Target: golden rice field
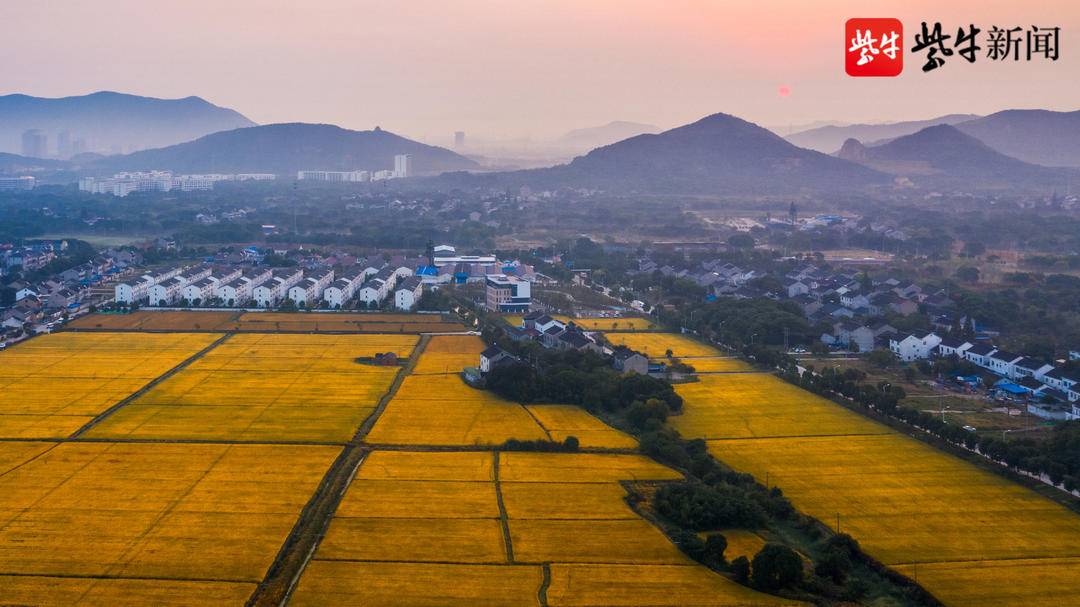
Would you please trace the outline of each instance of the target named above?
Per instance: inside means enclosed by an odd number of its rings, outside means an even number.
[[[580,444],[592,447],[619,449],[635,449],[638,445],[636,439],[611,427],[578,406],[570,405],[530,405],[525,407],[554,441],[563,442],[567,437],[574,436],[579,439]]]
[[[676,384],[676,390],[685,400],[682,414],[669,418],[669,423],[686,437],[711,439],[779,437],[790,436],[821,435],[880,434],[892,432],[888,428],[783,381],[770,374],[760,373],[736,374],[699,375],[699,382]]]
[[[622,520],[553,520],[539,519],[511,520],[510,527],[515,557],[524,562],[597,563],[616,564],[693,564],[691,560],[666,538],[662,532],[642,518]]]
[[[412,375],[405,378],[397,392],[366,438],[368,442],[379,444],[424,445],[454,445],[459,446],[500,444],[511,438],[522,440],[546,440],[550,437],[522,405],[499,398],[490,392],[471,388],[456,374],[444,375]]]
[[[367,607],[397,607],[403,605],[430,607],[539,607],[537,595],[543,579],[543,569],[537,565],[488,565],[333,561],[313,560],[308,564],[289,605],[320,607],[328,605],[363,605]]]
[[[543,483],[502,481],[500,487],[508,518],[520,520],[551,519],[570,519],[577,520],[600,519],[612,520],[623,519],[638,519],[638,515],[626,503],[626,491],[618,482],[588,483],[568,482],[564,483],[550,482]]]
[[[1027,559],[949,563],[922,563],[917,566],[901,565],[893,567],[928,588],[933,588],[936,596],[948,605],[977,605],[989,607],[1004,607],[1016,605],[1031,605],[1064,606],[1077,604],[1076,581],[1080,575],[1080,557],[1056,559]]]
[[[689,560],[660,531],[631,511],[619,480],[680,478],[676,472],[639,455],[504,452],[497,455],[491,452],[410,452],[377,450],[367,455],[337,510],[327,534],[300,579],[291,602],[301,605],[348,604],[381,605],[539,605],[538,595],[543,579],[540,564],[551,563],[552,579],[548,604],[602,605],[779,605],[783,601],[739,586]],[[501,492],[514,556],[511,561],[497,504]]]
[[[416,518],[498,518],[499,512],[494,484],[489,478],[482,481],[374,479],[356,479],[352,482],[348,498],[341,503],[336,512],[337,517],[397,518],[405,515]]]
[[[470,335],[438,335],[431,337],[412,372],[413,375],[445,374],[460,373],[465,367],[477,367],[479,363],[479,354],[487,347],[478,336]]]
[[[1080,516],[1026,489],[766,374],[733,374],[700,375],[699,382],[676,385],[685,402],[683,414],[669,419],[676,429],[689,438],[706,438],[710,452],[729,465],[783,489],[797,508],[833,526],[839,513],[841,530],[851,534],[875,558],[912,577],[948,605],[1080,605],[1080,595],[1070,591],[1080,566]],[[678,357],[680,336],[651,334],[613,334],[613,341],[627,342],[633,348],[659,352],[671,347]],[[733,550],[739,550],[744,538],[733,537]],[[551,605],[559,604],[553,591]]]
[[[1080,517],[1027,489],[940,452],[913,439],[895,433],[875,436],[825,437],[708,441],[710,450],[727,463],[763,479],[767,470],[770,483],[781,487],[800,509],[832,525],[838,512],[842,530],[853,535],[865,549],[886,564],[1070,557],[1080,552]]]
[[[556,314],[551,317],[564,323],[572,322],[583,329],[589,331],[637,331],[654,329],[655,325],[648,319],[641,317],[595,318],[573,318],[563,315]],[[523,321],[522,315],[504,315],[503,319],[512,326],[520,327]]]
[[[177,594],[161,602],[211,602],[245,597],[262,578],[313,491],[338,452],[339,448],[253,445],[2,442],[0,452],[0,578],[19,577],[3,587],[4,600],[42,592],[32,603],[47,602],[50,595],[63,604],[63,597],[86,590],[89,603],[109,604],[110,598],[144,596],[149,600],[173,590]],[[136,578],[162,578],[159,585],[140,582]],[[109,578],[98,584],[87,584],[88,578]],[[42,587],[47,578],[59,578],[57,583]],[[188,584],[178,580],[202,580],[206,583]]]
[[[735,607],[796,605],[800,603],[760,593],[714,574],[703,567],[694,565],[637,565],[552,563],[551,568],[551,584],[547,591],[548,603],[551,607],[639,607],[643,605],[658,607]]]
[[[494,460],[491,452],[478,451],[474,452],[421,452],[399,451],[374,451],[367,456],[355,478],[359,480],[428,481],[456,481],[460,482],[483,481],[489,482],[494,481]],[[348,494],[343,505],[348,503],[351,498]]]
[[[113,607],[117,605],[151,605],[165,607],[184,607],[192,605],[243,605],[256,587],[256,583],[246,582],[191,581],[180,580],[101,578],[72,578],[45,576],[0,575],[0,587],[5,605],[77,605],[89,607]]]
[[[725,551],[725,558],[730,561],[740,556],[744,556],[751,560],[764,546],[766,542],[762,537],[755,532],[743,529],[728,529],[720,531],[727,542],[727,548]]]
[[[63,438],[69,436],[103,412],[209,345],[220,336],[200,334],[65,333],[38,336],[0,353],[0,438]]]
[[[119,410],[89,432],[87,437],[110,438],[237,440],[284,440],[341,442],[349,440],[389,388],[400,368],[358,364],[355,359],[389,351],[408,357],[418,338],[410,335],[313,335],[235,334],[200,359]]]
[[[507,562],[501,526],[498,518],[363,518],[334,516],[327,535],[320,545],[316,558],[331,560],[484,563],[498,564]]]
[[[710,357],[723,356],[722,352],[710,346],[683,335],[660,333],[604,333],[607,340],[614,345],[623,345],[640,352],[653,359],[658,359],[666,357],[666,351],[671,350],[673,356],[677,358]],[[686,360],[688,364],[694,365],[694,360]]]

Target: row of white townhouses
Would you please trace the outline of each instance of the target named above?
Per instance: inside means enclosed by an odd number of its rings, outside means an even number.
[[[890,342],[890,350],[903,361],[910,361],[938,356],[942,357],[955,356],[1013,382],[1032,387],[1034,392],[1039,392],[1039,383],[1072,403],[1080,403],[1080,373],[1057,367],[1043,360],[1004,350],[988,344],[971,342],[947,337],[943,338],[931,332],[917,332],[893,338]],[[1073,417],[1080,418],[1080,405],[1074,405]]]
[[[323,301],[331,309],[341,308],[354,299],[364,306],[378,305],[392,296],[396,309],[409,310],[415,306],[422,292],[422,282],[409,267],[358,265],[336,273],[331,269],[305,271],[298,267],[272,269],[259,267],[244,269],[237,267],[216,268],[199,266],[145,274],[135,279],[117,284],[115,288],[116,303],[158,306],[171,306],[182,304],[195,306],[206,305],[213,301],[215,306],[240,307],[250,305],[266,308],[276,307],[288,300],[301,309],[320,307]]]

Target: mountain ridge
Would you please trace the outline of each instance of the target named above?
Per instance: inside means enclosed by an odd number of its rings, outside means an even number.
[[[366,131],[355,131],[330,124],[308,123],[277,123],[216,132],[189,142],[102,159],[93,165],[100,170],[137,170],[164,169],[184,173],[241,173],[262,172],[293,176],[298,170],[326,170],[337,171],[394,169],[394,155],[411,153],[414,171],[419,174],[479,168],[477,163],[446,149],[417,142],[378,128]]]
[[[256,124],[235,110],[216,105],[198,96],[168,99],[135,95],[110,91],[100,91],[89,94],[54,98],[39,97],[18,93],[0,96],[0,151],[21,153],[21,136],[25,130],[41,129],[48,138],[48,155],[58,154],[57,134],[62,131],[68,131],[73,139],[87,140],[89,151],[101,151],[116,147],[160,147],[194,139],[206,134]]]

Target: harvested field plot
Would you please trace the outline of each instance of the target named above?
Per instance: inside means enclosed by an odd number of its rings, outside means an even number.
[[[240,331],[275,332],[340,332],[395,333],[415,334],[429,332],[451,332],[464,330],[460,323],[444,321],[440,315],[430,314],[337,313],[301,313],[249,312],[240,315],[236,329]]]
[[[720,351],[712,347],[685,336],[673,334],[659,333],[614,333],[605,335],[610,343],[617,345],[624,345],[640,352],[655,360],[666,356],[666,351],[670,349],[674,357],[679,358],[704,357],[712,357],[723,356]],[[691,360],[687,360],[690,365],[695,363]]]
[[[380,444],[426,445],[496,445],[512,438],[522,440],[545,440],[550,437],[521,405],[500,399],[492,393],[470,387],[458,375],[424,375],[406,377],[396,394],[367,437],[368,442]]]
[[[552,581],[547,593],[549,605],[553,607],[592,607],[600,605],[611,607],[639,607],[643,605],[667,607],[722,607],[768,605],[798,605],[799,603],[760,593],[732,582],[699,566],[580,564],[554,563],[551,567]]]
[[[452,374],[461,372],[465,367],[477,367],[479,363],[479,354],[487,347],[479,337],[471,335],[450,336],[438,335],[430,339],[412,372],[413,375],[445,374]]]
[[[315,560],[308,565],[289,605],[321,607],[328,605],[362,605],[372,607],[397,607],[403,605],[423,607],[539,607],[537,596],[543,577],[541,566],[457,565],[422,563],[377,563],[321,561]]]
[[[220,336],[200,334],[59,333],[32,339],[0,353],[0,438],[60,438],[67,437],[107,409],[209,345]]]
[[[555,441],[561,442],[571,435],[577,437],[581,445],[615,449],[635,449],[638,444],[634,438],[607,425],[578,406],[570,405],[531,405],[526,408]]]
[[[125,314],[92,314],[81,317],[71,322],[70,327],[80,329],[107,329],[146,331],[158,330],[179,331],[226,331],[235,329],[241,312],[197,311],[199,312],[139,310]]]
[[[684,361],[693,367],[697,373],[706,373],[751,372],[754,370],[750,365],[738,358],[732,357],[699,357]]]
[[[356,363],[356,357],[369,357],[380,351],[396,351],[408,356],[417,338],[413,336],[385,335],[235,335],[202,358],[121,409],[93,429],[87,436],[101,438],[146,438],[163,439],[345,441],[351,438],[362,421],[372,412],[400,369]]]
[[[439,314],[404,314],[316,312],[302,313],[275,312],[139,310],[128,314],[92,314],[77,319],[70,324],[72,328],[87,330],[164,331],[215,331],[373,333],[415,334],[429,332],[461,332],[464,328],[459,322],[446,320]]]
[[[338,448],[235,445],[199,445],[66,443],[48,445],[45,451],[29,459],[0,478],[0,575],[34,575],[58,577],[101,576],[124,578],[164,578],[163,587],[168,589],[171,579],[234,582],[260,582],[300,512],[338,452]],[[235,587],[208,585],[206,592],[232,596],[239,592]],[[105,583],[96,591],[103,601],[122,588]],[[59,593],[74,582],[57,585]]]
[[[675,385],[676,390],[684,399],[683,413],[668,419],[672,426],[685,436],[692,438],[742,438],[819,435],[882,434],[892,432],[888,428],[826,400],[791,385],[769,374],[719,374],[701,376],[698,382]]]

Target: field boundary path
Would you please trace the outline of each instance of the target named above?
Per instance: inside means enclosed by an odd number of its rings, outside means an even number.
[[[204,356],[229,339],[234,334],[230,332],[224,334],[218,339],[151,381],[137,391],[129,395],[104,411],[68,437],[73,439],[78,438],[102,422],[123,407],[137,399]]]
[[[405,378],[412,373],[430,339],[429,335],[423,334],[410,356],[408,364],[401,369],[375,409],[359,427],[352,440],[345,445],[342,452],[329,469],[312,497],[305,506],[300,516],[265,576],[247,602],[247,607],[277,606],[287,604],[307,564],[311,560],[328,530],[332,519],[352,480],[370,449],[362,444],[362,440],[372,428],[397,392]]]

